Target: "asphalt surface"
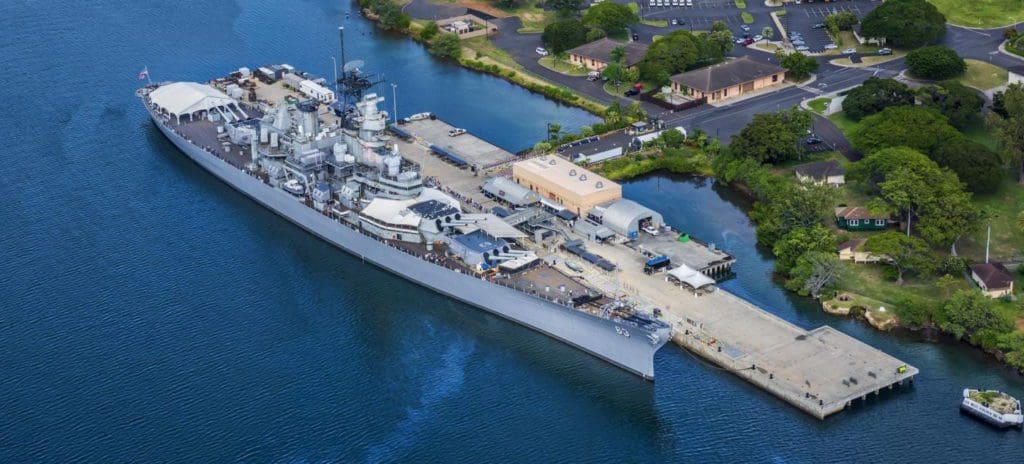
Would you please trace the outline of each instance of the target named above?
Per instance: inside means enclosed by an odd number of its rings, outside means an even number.
[[[826,17],[832,14],[844,11],[853,12],[858,18],[863,18],[881,2],[870,0],[844,0],[827,3],[817,3],[788,4],[785,8],[786,14],[780,19],[788,33],[799,32],[803,37],[809,52],[814,53],[819,53],[825,50],[825,45],[833,43],[824,28],[818,29],[812,28],[815,24],[824,23]]]

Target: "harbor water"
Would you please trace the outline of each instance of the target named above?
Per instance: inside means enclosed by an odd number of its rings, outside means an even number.
[[[434,59],[418,43],[373,29],[346,1],[300,0],[48,2],[12,0],[0,3],[0,54],[6,64],[0,119],[4,147],[0,175],[0,462],[825,462],[1011,462],[1020,460],[1024,434],[991,429],[958,413],[960,391],[965,386],[1002,390],[1024,398],[1024,380],[974,349],[874,331],[861,323],[827,315],[808,301],[785,292],[771,277],[771,255],[757,248],[742,198],[706,179],[652,176],[624,184],[625,195],[662,211],[669,222],[738,256],[735,278],[722,286],[801,326],[831,325],[922,369],[914,386],[884,394],[820,422],[670,344],[656,355],[657,382],[652,384],[539,334],[418,287],[337,250],[251,202],[189,161],[149,121],[134,95],[139,71],[148,66],[153,80],[204,80],[241,66],[283,62],[330,77],[331,55],[337,56],[337,24],[346,22],[349,56],[389,79],[380,89],[390,110],[395,90],[401,115],[430,110],[507,150],[518,151],[543,138],[548,121],[572,131],[597,119],[495,79]]]

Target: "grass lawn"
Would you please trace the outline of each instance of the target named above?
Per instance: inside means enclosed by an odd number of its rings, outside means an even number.
[[[746,9],[746,5],[745,0],[734,0],[735,6],[740,9]]]
[[[840,292],[844,299],[835,298],[822,302],[834,308],[848,311],[859,308],[871,314],[872,319],[881,325],[886,326],[892,323],[895,315],[889,308],[891,304],[849,291]]]
[[[742,12],[744,13],[741,13],[741,17],[744,23],[747,24],[751,24],[755,21],[753,17],[750,13],[746,12]]]
[[[967,69],[964,75],[959,79],[962,84],[981,90],[986,90],[1008,83],[1008,72],[1007,70],[987,62],[971,59],[966,59]]]
[[[815,112],[820,114],[824,114],[829,105],[832,99],[823,97],[812,100],[808,102],[808,106]]]
[[[980,120],[960,131],[969,138],[984,145],[990,149],[997,150],[998,146],[998,142],[990,131],[986,127],[984,121]]]
[[[787,11],[787,10],[782,9],[784,10],[777,10],[772,13],[776,15],[776,16],[781,18],[782,17],[786,15]]]
[[[835,124],[846,136],[850,135],[857,122],[856,122],[849,118],[842,112],[838,112],[828,116],[829,120]]]
[[[658,27],[667,27],[669,23],[667,20],[649,20],[645,19],[640,21],[641,23],[649,26]]]
[[[487,37],[476,37],[462,41],[463,48],[472,50],[475,54],[466,54],[464,50],[464,57],[474,57],[478,59],[486,57],[504,66],[521,72],[524,68],[520,65],[504,50],[495,46]]]
[[[586,76],[589,72],[587,69],[580,66],[573,65],[564,60],[555,60],[554,57],[549,55],[539,58],[539,64],[546,68],[559,73],[571,76]]]
[[[963,26],[981,28],[993,28],[1005,26],[1024,20],[1024,3],[1019,0],[975,0],[971,1],[959,0],[928,0],[933,4],[946,16],[948,22]]]
[[[994,259],[1001,260],[1024,255],[1024,233],[1018,228],[1016,223],[1018,215],[1024,210],[1024,186],[1017,184],[1016,173],[1007,172],[1001,183],[999,190],[990,194],[975,196],[975,204],[990,211],[995,215],[992,219],[992,231],[991,254]],[[960,255],[969,257],[980,261],[984,259],[984,251],[986,235],[985,227],[981,226],[979,231],[961,240],[957,247]]]
[[[542,33],[545,26],[554,21],[556,14],[553,12],[547,11],[540,7],[534,2],[528,2],[527,4],[510,9],[501,9],[521,19],[522,26],[516,31],[520,33]]]

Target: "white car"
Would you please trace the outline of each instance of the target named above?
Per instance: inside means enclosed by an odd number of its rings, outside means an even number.
[[[687,7],[692,7],[693,5],[693,1],[691,0],[686,0],[685,4],[686,4]]]
[[[453,128],[448,131],[448,135],[451,137],[456,137],[462,135],[466,133],[466,130],[462,128]]]
[[[649,234],[653,236],[657,236],[660,233],[657,228],[652,226],[648,224],[643,227],[643,230]]]
[[[754,36],[753,39],[755,42],[763,40],[764,37],[763,36],[759,34]]]
[[[842,51],[843,54],[854,54],[858,51],[854,48],[847,48]]]
[[[749,32],[750,31],[750,27],[744,24],[739,27],[745,32]]]
[[[826,44],[823,48],[826,50],[831,50],[836,49],[839,47],[837,45],[833,43],[828,43],[830,44]]]
[[[805,46],[806,45],[796,46],[795,49],[797,51],[805,51],[809,50],[809,47]]]
[[[549,55],[549,53],[545,48],[541,47],[537,47],[535,50],[538,55],[545,56]]]

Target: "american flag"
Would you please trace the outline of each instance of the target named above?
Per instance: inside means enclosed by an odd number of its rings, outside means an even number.
[[[138,74],[138,79],[140,80],[144,80],[148,78],[149,76],[148,67],[144,67]]]

